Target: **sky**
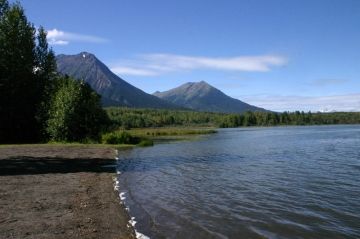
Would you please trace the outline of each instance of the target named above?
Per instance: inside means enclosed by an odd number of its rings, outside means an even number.
[[[48,32],[48,40],[56,54],[77,54],[84,51],[94,54],[121,78],[148,93],[168,90],[187,82],[205,81],[232,97],[274,111],[360,111],[360,0],[354,0],[173,0],[109,0],[105,1],[85,0],[54,0],[50,1],[36,0],[21,0],[22,4],[30,21],[36,26],[43,25]]]

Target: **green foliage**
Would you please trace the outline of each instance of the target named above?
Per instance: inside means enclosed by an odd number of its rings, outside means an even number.
[[[151,138],[155,138],[165,136],[181,136],[196,135],[200,135],[217,133],[217,131],[216,130],[202,127],[198,128],[184,127],[163,127],[159,128],[135,128],[128,130],[124,131],[129,133],[132,135],[145,138],[149,137]]]
[[[105,109],[107,112],[112,122],[115,127],[130,128],[144,128],[153,127],[172,126],[176,126],[180,125],[185,126],[190,126],[194,125],[199,126],[208,126],[214,124],[209,120],[215,118],[219,115],[224,115],[222,114],[210,113],[190,111],[174,110],[156,109],[144,109],[124,108],[120,108],[113,107]]]
[[[101,133],[107,121],[107,115],[103,110],[100,103],[100,96],[91,89],[89,85],[68,77],[64,77],[57,80],[56,88],[51,101],[49,112],[49,118],[47,121],[47,132],[50,136],[50,140],[57,141],[81,141],[85,139],[90,139],[95,140],[99,139]]]
[[[148,139],[142,139],[138,145],[139,146],[144,147],[153,146],[154,144],[154,142],[152,140]]]
[[[36,65],[37,65],[35,73],[38,80],[38,93],[40,97],[40,103],[38,104],[36,118],[37,121],[40,126],[40,136],[44,139],[48,137],[46,130],[46,123],[49,118],[50,99],[52,94],[54,93],[55,81],[57,77],[55,56],[52,50],[53,49],[49,49],[46,37],[47,34],[43,27],[40,27],[38,31],[37,41],[38,43],[35,50],[36,56]]]
[[[141,140],[139,137],[135,137],[128,133],[124,131],[114,131],[116,132],[107,133],[102,135],[102,143],[107,144],[137,144],[141,142]]]
[[[19,4],[14,4],[5,8],[1,7],[0,30],[0,128],[0,142],[30,141],[36,132],[36,123],[34,115],[36,111],[36,105],[38,102],[36,79],[33,72],[33,68],[35,64],[35,56],[34,52],[35,46],[35,38],[34,40],[35,28],[28,22],[23,9]],[[9,5],[6,1],[2,1],[1,6]]]
[[[246,112],[242,114],[233,114],[215,113],[173,110],[140,109],[122,108],[111,107],[106,109],[114,128],[118,127],[125,128],[141,128],[156,127],[179,126],[184,126],[188,127],[195,126],[212,126],[226,128],[232,127],[261,126],[294,125],[309,125],[332,124],[360,124],[360,112],[346,112],[324,113],[289,112],[278,113],[274,112]],[[158,133],[151,131],[149,135],[154,134]]]
[[[0,18],[2,17],[4,13],[8,10],[9,6],[8,1],[6,0],[0,0]]]
[[[148,138],[144,137],[134,136],[129,133],[125,131],[121,130],[122,131],[116,131],[108,133],[102,135],[102,143],[105,144],[126,144],[137,145],[142,147],[151,146],[154,144],[152,140]]]
[[[46,107],[42,102],[46,102],[45,95],[45,90],[50,80],[50,75],[55,73],[55,59],[52,51],[48,49],[45,31],[40,27],[38,37],[34,26],[27,20],[23,9],[19,3],[9,4],[7,0],[0,0],[0,143],[4,143],[35,142],[40,140],[46,110],[40,110]]]

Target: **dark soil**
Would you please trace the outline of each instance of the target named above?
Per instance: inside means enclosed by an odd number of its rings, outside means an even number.
[[[129,216],[119,200],[118,194],[114,189],[113,177],[115,177],[114,168],[105,166],[114,165],[114,149],[104,147],[92,146],[28,145],[24,146],[0,146],[0,238],[117,238],[121,239],[135,238],[134,229],[128,225]]]

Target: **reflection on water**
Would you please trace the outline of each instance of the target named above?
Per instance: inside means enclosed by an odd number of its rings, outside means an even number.
[[[120,155],[118,169],[123,173],[119,176],[121,191],[126,192],[126,202],[138,222],[136,226],[142,232],[152,238],[360,238],[360,126],[313,126],[311,127],[283,127],[232,129],[220,130],[218,134],[206,136],[203,140],[168,144],[160,144],[150,148],[137,148]]]

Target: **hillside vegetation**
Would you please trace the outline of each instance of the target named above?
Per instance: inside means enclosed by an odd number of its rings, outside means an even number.
[[[250,112],[250,111],[240,114],[211,113],[205,112],[187,111],[179,110],[143,109],[121,108],[111,107],[105,109],[112,123],[113,127],[118,127],[126,129],[131,128],[161,127],[168,126],[198,126],[227,127],[266,126],[289,125],[310,125],[333,124],[360,124],[360,112],[344,112],[324,113],[298,112],[300,111],[279,113],[271,112]]]

